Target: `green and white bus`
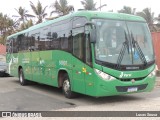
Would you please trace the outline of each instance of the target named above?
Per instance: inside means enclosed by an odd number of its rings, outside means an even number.
[[[154,87],[155,81],[155,60],[152,42],[151,35],[146,22],[143,18],[136,16],[125,14],[91,11],[79,11],[68,15],[36,25],[25,30],[9,36],[6,43],[7,47],[7,53],[6,57],[9,68],[8,69],[9,74],[13,76],[19,77],[19,81],[21,85],[26,85],[28,81],[32,81],[56,87],[61,88],[66,98],[73,98],[78,93],[96,97],[109,96],[134,93],[151,91]]]

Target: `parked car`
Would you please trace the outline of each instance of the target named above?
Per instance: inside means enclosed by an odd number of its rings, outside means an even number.
[[[3,77],[8,76],[7,69],[7,63],[0,61],[0,77]]]

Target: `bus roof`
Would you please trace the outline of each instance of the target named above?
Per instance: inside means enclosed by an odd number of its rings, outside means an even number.
[[[141,17],[133,15],[121,13],[106,12],[96,11],[76,11],[78,12],[74,12],[64,16],[57,18],[53,20],[49,20],[45,22],[35,25],[25,30],[18,32],[7,37],[7,39],[8,39],[15,36],[26,33],[27,32],[43,27],[44,27],[57,22],[70,18],[78,16],[86,17],[89,20],[93,18],[101,18],[112,19],[119,20],[134,21],[138,21],[145,22],[145,20]]]

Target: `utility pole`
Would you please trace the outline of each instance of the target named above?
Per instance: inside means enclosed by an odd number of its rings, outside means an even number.
[[[100,1],[100,12],[101,10],[101,0]]]

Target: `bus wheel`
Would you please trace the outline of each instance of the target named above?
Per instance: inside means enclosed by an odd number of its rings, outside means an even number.
[[[71,91],[71,86],[69,78],[67,74],[65,74],[63,79],[63,83],[62,87],[63,93],[67,99],[68,97],[69,99],[77,97],[77,94]]]
[[[24,77],[23,69],[21,68],[19,71],[19,81],[22,86],[24,86],[28,83],[27,82]]]

